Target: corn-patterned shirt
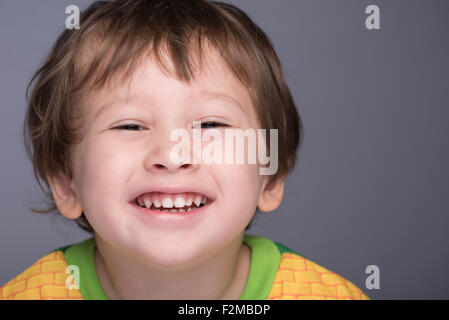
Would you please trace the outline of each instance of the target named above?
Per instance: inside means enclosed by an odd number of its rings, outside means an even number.
[[[243,240],[251,249],[251,263],[247,283],[240,299],[247,300],[314,299],[369,300],[369,297],[350,281],[304,257],[285,246],[281,244],[262,237],[246,235]],[[37,261],[22,273],[0,288],[0,299],[62,299],[97,300],[108,299],[102,288],[97,276],[94,261],[95,241],[93,237],[80,243],[57,249],[49,253]]]

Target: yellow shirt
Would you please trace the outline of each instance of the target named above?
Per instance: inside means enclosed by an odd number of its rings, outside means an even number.
[[[243,240],[251,249],[251,264],[247,282],[244,291],[241,296],[240,300],[309,300],[313,299],[352,300],[369,300],[369,297],[350,281],[306,258],[281,244],[262,237],[246,235]],[[96,243],[93,237],[77,244],[54,250],[37,261],[22,273],[0,288],[0,299],[7,299],[22,300],[26,299],[39,300],[57,299],[62,300],[99,300],[108,299],[101,286],[97,276],[93,256]],[[74,269],[80,274],[71,273]]]

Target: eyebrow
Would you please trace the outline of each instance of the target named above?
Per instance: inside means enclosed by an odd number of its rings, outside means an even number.
[[[122,104],[120,103],[125,103],[132,100],[136,96],[134,96],[130,98],[122,98],[122,97],[114,99],[114,101],[113,102],[109,102],[109,101],[101,106],[99,110],[95,113],[94,118],[94,120],[98,118],[101,114],[108,110],[118,106]]]
[[[220,100],[229,102],[234,105],[235,105],[240,108],[243,113],[245,113],[245,111],[243,105],[235,98],[225,93],[206,90],[199,92],[201,93],[197,96],[201,96],[206,98],[204,100],[208,101],[213,100]]]
[[[237,106],[244,114],[245,112],[243,106],[238,100],[231,96],[225,93],[212,91],[208,90],[203,90],[195,97],[199,100],[206,101],[215,100],[219,100],[229,102],[233,105]],[[132,96],[125,98],[122,97],[116,98],[112,103],[108,102],[102,105],[99,110],[95,114],[94,119],[96,119],[105,111],[118,106],[122,103],[126,103],[134,100],[137,96]]]

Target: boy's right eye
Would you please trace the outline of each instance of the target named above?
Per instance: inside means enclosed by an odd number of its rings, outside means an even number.
[[[112,129],[117,130],[128,130],[135,131],[144,130],[146,129],[141,126],[133,124],[126,124],[128,125],[123,125],[112,128]]]

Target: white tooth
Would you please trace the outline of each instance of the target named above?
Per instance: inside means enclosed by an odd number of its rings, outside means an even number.
[[[202,198],[201,200],[201,196],[197,196],[194,201],[195,205],[198,207],[200,206]]]
[[[173,200],[170,198],[164,198],[162,202],[162,206],[165,208],[172,208],[173,206]]]
[[[171,209],[170,212],[178,212],[178,210],[176,209]]]
[[[192,210],[189,206],[186,211],[188,212]]]
[[[208,203],[207,202],[207,198],[206,197],[202,197],[201,203],[204,204]]]
[[[191,206],[193,202],[193,200],[194,199],[190,198],[186,201],[186,206]]]
[[[177,211],[181,212],[185,212],[187,210],[183,209],[180,209]]]
[[[154,205],[156,208],[160,208],[161,207],[161,203],[156,199],[154,201]]]
[[[144,206],[145,206],[144,200],[143,202],[141,198],[142,197],[138,197],[138,199],[137,200],[139,205],[143,207]]]
[[[148,210],[150,208],[152,204],[150,200],[149,199],[145,199],[144,202],[145,202],[145,206]]]
[[[174,205],[176,208],[180,208],[184,207],[186,203],[185,199],[179,196],[175,198]]]

